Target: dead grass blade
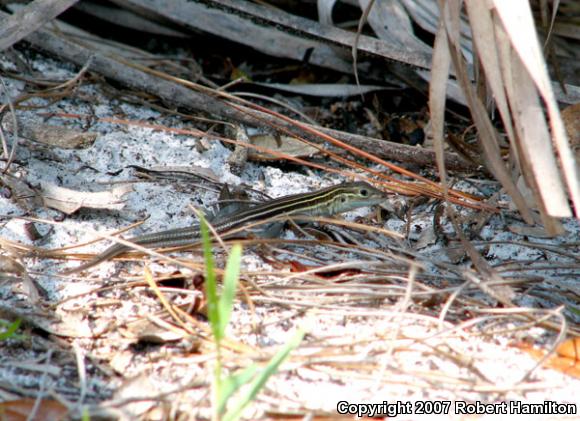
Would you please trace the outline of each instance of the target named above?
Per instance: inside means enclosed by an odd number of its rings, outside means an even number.
[[[499,146],[499,136],[491,121],[481,100],[477,95],[467,68],[467,64],[461,52],[458,23],[460,12],[460,3],[453,0],[445,3],[442,15],[448,38],[451,59],[456,70],[457,76],[467,100],[474,121],[479,133],[480,141],[487,164],[493,174],[501,183],[513,200],[526,222],[532,224],[534,219],[523,196],[512,179],[502,159]]]
[[[547,232],[552,235],[561,234],[561,225],[551,217],[568,217],[572,215],[568,200],[569,196],[575,208],[579,209],[580,187],[577,167],[565,134],[535,30],[534,23],[527,2],[493,2],[491,8],[483,2],[467,2],[466,7],[472,28],[475,49],[484,72],[485,82],[493,96],[511,146],[511,151],[517,172],[513,177],[505,164],[500,149],[500,137],[489,116],[485,106],[486,99],[481,97],[483,90],[476,91],[468,65],[462,53],[460,31],[460,2],[451,0],[440,2],[446,39],[439,30],[436,40],[430,103],[433,122],[433,132],[439,156],[442,152],[444,96],[443,87],[449,71],[447,53],[440,50],[447,48],[478,131],[487,166],[509,194],[526,222],[532,224],[534,220],[531,208],[538,208]],[[535,203],[529,203],[525,191],[530,191]],[[442,180],[446,177],[438,159]],[[542,111],[545,105],[547,115]],[[518,181],[518,172],[522,178]],[[525,186],[520,184],[525,179]]]
[[[520,95],[515,88],[509,97],[515,110],[513,114],[528,112],[515,118],[516,127],[521,126],[519,140],[531,156],[525,157],[520,155],[520,159],[525,160],[532,169],[539,191],[533,191],[538,203],[542,202],[548,215],[562,217],[571,216],[571,211],[566,199],[566,189],[563,183],[565,181],[568,193],[576,210],[576,216],[580,218],[580,175],[566,136],[565,130],[553,92],[547,69],[537,37],[532,14],[527,1],[519,0],[508,3],[494,0],[493,5],[502,24],[500,29],[505,32],[510,42],[510,50],[509,62],[507,52],[501,58],[505,70],[512,68],[511,74],[513,79],[504,74],[506,80],[513,80],[513,86],[521,90]],[[555,151],[558,155],[563,175],[563,181],[554,162]],[[551,133],[547,129],[546,119],[542,110],[541,105],[546,107],[548,122]],[[550,140],[550,133],[553,141],[554,151]],[[535,130],[541,131],[538,135]],[[529,175],[526,181],[530,182]]]
[[[433,62],[431,72],[431,80],[429,88],[429,106],[431,117],[431,133],[433,138],[438,168],[444,195],[448,196],[448,190],[444,151],[444,127],[446,96],[446,88],[451,64],[451,60],[445,28],[441,18],[435,40],[433,58]]]
[[[184,331],[190,334],[194,335],[196,331],[193,331],[191,326],[182,319],[177,313],[173,304],[171,304],[165,296],[160,290],[158,286],[153,277],[153,275],[150,270],[146,265],[144,268],[144,278],[148,285],[152,289],[162,305],[165,309],[171,316],[175,323],[181,327]]]

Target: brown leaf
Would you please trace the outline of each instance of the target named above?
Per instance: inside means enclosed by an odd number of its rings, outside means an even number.
[[[568,340],[559,345],[556,350],[557,354],[564,357],[576,360],[576,362],[580,364],[580,338],[576,337]]]
[[[250,142],[255,145],[264,148],[283,154],[289,155],[295,157],[309,157],[319,152],[318,149],[314,148],[295,138],[287,136],[276,136],[268,134],[250,136]],[[249,160],[265,161],[280,160],[283,159],[274,154],[270,154],[260,151],[251,149],[249,152]]]
[[[65,188],[49,183],[44,182],[42,185],[42,190],[44,205],[51,208],[59,210],[67,214],[71,214],[82,208],[112,209],[117,210],[122,209],[125,204],[121,197],[132,191],[132,185],[126,185],[118,186],[108,191],[96,192],[86,192]]]
[[[0,419],[3,421],[26,421],[34,408],[35,407],[36,399],[28,398],[3,402],[0,403]],[[33,419],[36,421],[56,421],[63,420],[67,417],[69,410],[62,404],[56,400],[44,399],[40,401],[39,405],[36,409],[35,415]]]
[[[544,364],[545,367],[548,367],[573,377],[580,378],[580,338],[572,338],[567,340],[558,346],[555,354],[551,356]],[[541,349],[535,349],[532,345],[525,343],[520,343],[515,346],[525,351],[538,361],[545,356],[545,351]]]

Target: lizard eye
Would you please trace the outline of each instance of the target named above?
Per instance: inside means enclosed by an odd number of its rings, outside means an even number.
[[[346,201],[346,199],[343,195],[340,199],[341,203],[345,203]]]
[[[367,197],[369,193],[368,190],[363,188],[363,189],[360,190],[360,195],[363,197]]]

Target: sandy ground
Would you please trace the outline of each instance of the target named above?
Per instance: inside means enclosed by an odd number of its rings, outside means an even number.
[[[408,239],[395,244],[409,252],[402,257],[382,235],[336,229],[354,237],[356,246],[336,250],[323,247],[275,245],[265,250],[253,246],[243,250],[244,292],[236,302],[229,338],[243,350],[228,350],[224,358],[226,369],[233,371],[272,354],[300,327],[308,331],[304,341],[246,412],[249,418],[277,414],[336,414],[338,402],[370,404],[399,403],[397,419],[439,419],[577,419],[579,415],[513,415],[531,403],[569,403],[578,412],[580,380],[553,369],[536,367],[538,361],[521,349],[525,342],[545,351],[555,343],[558,332],[529,322],[544,317],[558,326],[566,315],[569,325],[577,327],[578,315],[558,307],[578,303],[578,221],[565,221],[566,235],[550,240],[515,234],[507,228],[523,226],[509,210],[489,220],[481,232],[479,249],[502,277],[515,282],[517,311],[504,310],[471,283],[450,305],[446,317],[439,318],[450,293],[464,282],[460,274],[472,270],[469,261],[454,262],[454,254],[433,237],[433,204],[417,206]],[[130,284],[142,274],[143,263],[107,262],[81,275],[63,277],[57,273],[79,262],[27,256],[20,259],[29,274],[47,293],[33,303],[19,281],[5,282],[0,289],[2,305],[22,311],[42,312],[37,328],[25,330],[25,339],[5,341],[0,348],[0,400],[42,395],[63,399],[74,411],[87,404],[92,413],[131,419],[154,419],[157,414],[188,414],[193,418],[209,416],[209,388],[215,354],[209,341],[204,339],[205,322],[198,321],[199,336],[178,334],[157,344],[143,340],[142,330],[164,331],[156,321],[163,316],[161,305],[149,288]],[[343,181],[336,176],[302,168],[282,169],[276,165],[247,163],[240,175],[233,174],[227,160],[232,151],[214,138],[177,135],[132,124],[114,124],[98,120],[107,117],[187,129],[195,126],[145,107],[110,98],[97,86],[84,85],[73,96],[51,105],[37,99],[30,103],[44,105],[43,109],[17,112],[23,124],[47,123],[97,132],[96,142],[86,149],[66,150],[21,141],[12,171],[35,188],[49,183],[80,191],[109,190],[122,184],[132,187],[121,210],[83,209],[57,223],[35,223],[42,239],[30,241],[23,216],[55,221],[63,218],[61,212],[6,197],[0,201],[1,238],[47,250],[82,243],[146,219],[134,234],[193,224],[196,220],[192,207],[209,209],[217,200],[217,192],[205,183],[190,181],[148,181],[136,178],[131,166],[196,166],[211,170],[222,183],[251,187],[273,197],[320,188]],[[351,271],[338,274],[346,279],[315,277],[289,271],[293,262],[306,265],[344,263]],[[47,79],[68,79],[76,74],[70,66],[31,54],[32,67]],[[379,222],[367,208],[344,217],[404,234],[406,223],[393,215]],[[199,299],[200,292],[190,288],[188,293],[164,291],[175,304],[187,304]],[[496,192],[496,183],[459,182],[461,190]],[[156,259],[147,265],[157,275],[174,273],[178,266]],[[466,415],[476,404],[495,404],[496,415]],[[92,116],[91,120],[72,118],[43,119],[39,114],[48,112]],[[104,241],[76,249],[75,253],[96,253],[107,247]],[[13,98],[24,88],[23,82],[5,79]],[[200,252],[172,254],[201,263]],[[286,231],[286,240],[302,238],[300,232]],[[2,67],[13,70],[12,62],[3,57]],[[442,270],[441,261],[456,269]],[[197,271],[181,268],[186,275]],[[408,275],[416,265],[415,278]],[[500,195],[500,205],[509,199]],[[375,252],[362,253],[363,246]],[[220,263],[225,253],[216,253]]]

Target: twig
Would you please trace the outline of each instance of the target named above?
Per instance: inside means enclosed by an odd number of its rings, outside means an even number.
[[[10,97],[9,91],[2,77],[0,77],[0,83],[4,92],[6,97],[6,101],[11,112],[12,120],[12,129],[13,144],[4,169],[2,174],[6,174],[13,160],[19,143],[18,128],[18,121],[16,115],[15,109],[12,101]],[[0,136],[5,153],[9,152],[7,150],[8,145],[7,144],[4,136],[4,132],[0,126]],[[1,125],[2,115],[0,112],[0,123]]]
[[[36,47],[81,66],[85,64],[91,55],[95,57],[90,69],[131,88],[151,93],[159,97],[166,103],[175,107],[182,107],[190,110],[201,111],[226,119],[251,125],[255,125],[261,121],[286,130],[295,130],[297,125],[283,121],[279,118],[239,105],[234,107],[215,96],[226,94],[189,82],[188,86],[196,90],[188,89],[175,82],[160,79],[161,73],[136,65],[118,57],[114,59],[66,40],[50,31],[41,29],[27,37],[28,41]],[[434,152],[414,147],[328,129],[316,128],[320,131],[352,145],[365,150],[380,158],[405,162],[412,162],[421,165],[435,165]],[[454,154],[448,153],[446,157],[447,168],[476,171],[477,167]],[[317,136],[305,134],[308,139],[319,140]],[[6,17],[4,13],[0,12],[0,17]]]

